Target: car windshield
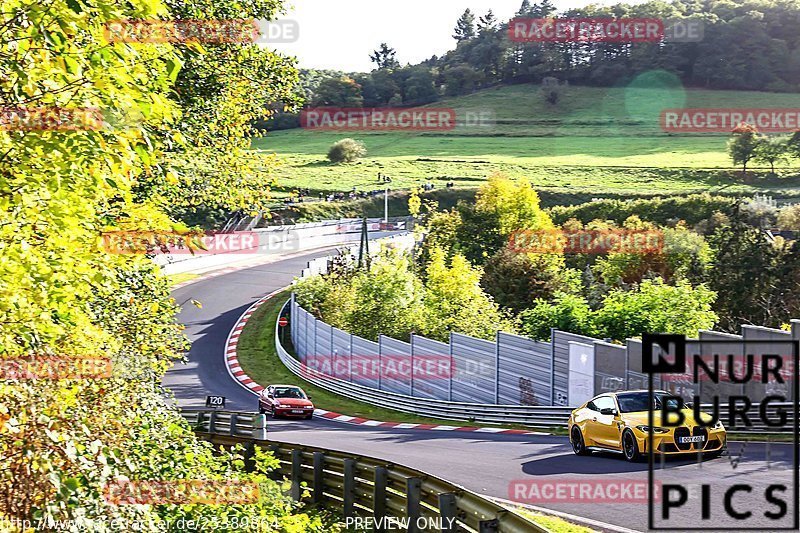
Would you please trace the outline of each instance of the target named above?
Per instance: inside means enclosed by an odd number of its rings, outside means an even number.
[[[617,395],[617,399],[619,406],[621,412],[626,413],[632,412],[647,411],[650,405],[649,392],[637,392],[635,393],[626,393]],[[654,393],[654,406],[656,410],[660,410],[665,399],[669,406],[673,408],[677,406],[683,407],[682,403],[679,399],[672,397],[667,398],[667,393]]]
[[[276,388],[274,391],[274,397],[277,398],[303,399],[306,399],[306,397],[302,390],[295,388]]]

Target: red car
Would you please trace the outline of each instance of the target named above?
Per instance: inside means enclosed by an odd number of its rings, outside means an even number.
[[[270,385],[261,392],[259,399],[259,412],[268,414],[274,416],[298,417],[306,419],[311,419],[314,411],[314,406],[306,394],[300,387],[289,385]]]

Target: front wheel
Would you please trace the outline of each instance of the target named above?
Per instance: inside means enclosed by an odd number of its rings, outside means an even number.
[[[571,432],[571,441],[573,452],[577,455],[581,456],[590,454],[587,450],[580,430],[578,426],[574,426]]]
[[[622,447],[626,460],[630,462],[636,462],[640,460],[641,456],[639,451],[637,442],[631,430],[627,430],[623,433],[622,440]]]

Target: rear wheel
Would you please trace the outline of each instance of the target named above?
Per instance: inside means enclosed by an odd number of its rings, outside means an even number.
[[[641,456],[636,439],[631,430],[627,430],[623,433],[622,440],[622,446],[625,457],[629,462],[636,462],[640,460]]]
[[[588,455],[589,453],[586,448],[584,440],[580,430],[578,426],[573,426],[571,433],[571,441],[573,452],[577,455]]]

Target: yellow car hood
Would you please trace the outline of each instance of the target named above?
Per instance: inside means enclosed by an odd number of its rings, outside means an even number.
[[[645,425],[649,424],[648,411],[639,411],[641,412],[622,413],[621,416],[624,422],[629,426]],[[694,413],[692,409],[683,409],[684,421],[683,425],[695,426],[700,425],[694,417]],[[657,411],[653,413],[653,425],[657,427],[662,426],[661,419],[661,412]],[[701,413],[703,420],[707,423],[712,419],[711,415],[705,413]],[[669,420],[675,419],[676,415],[671,414]]]

